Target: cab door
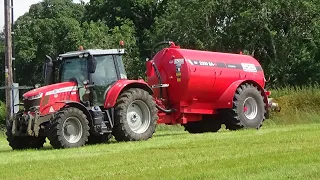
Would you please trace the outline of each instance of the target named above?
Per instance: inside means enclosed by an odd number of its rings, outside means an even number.
[[[96,61],[97,63],[95,72],[91,74],[91,79],[92,83],[94,86],[92,89],[92,91],[93,105],[98,106],[103,106],[105,101],[105,96],[111,85],[119,79],[119,77],[114,55],[105,55],[101,56],[96,56]]]

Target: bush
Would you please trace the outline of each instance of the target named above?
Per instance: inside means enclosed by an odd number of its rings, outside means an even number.
[[[0,101],[0,129],[5,126],[6,112],[6,107],[5,103],[4,103]]]
[[[320,85],[315,85],[314,86],[292,87],[288,87],[277,89],[272,90],[272,95],[274,99],[278,102],[281,107],[281,113],[271,113],[271,121],[277,124],[284,124],[307,123],[320,123]]]

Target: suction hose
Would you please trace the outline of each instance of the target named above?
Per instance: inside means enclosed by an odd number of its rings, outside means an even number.
[[[170,109],[165,109],[161,107],[157,104],[156,103],[156,107],[161,111],[168,114],[173,112],[176,110]]]

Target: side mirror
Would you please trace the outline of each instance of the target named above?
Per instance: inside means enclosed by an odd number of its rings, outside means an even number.
[[[94,58],[91,54],[88,58],[89,58],[88,61],[88,69],[89,73],[94,73],[95,72],[97,63],[95,57]]]

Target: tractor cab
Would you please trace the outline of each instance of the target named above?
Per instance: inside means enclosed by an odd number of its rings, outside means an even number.
[[[77,83],[78,87],[80,101],[87,106],[104,106],[105,97],[107,92],[114,83],[121,79],[127,79],[126,71],[125,70],[122,57],[124,53],[124,49],[114,49],[102,50],[92,49],[90,50],[84,50],[65,53],[58,56],[57,60],[53,62],[50,57],[47,57],[47,60],[44,66],[45,85],[48,85],[63,82],[68,82],[72,81]]]

